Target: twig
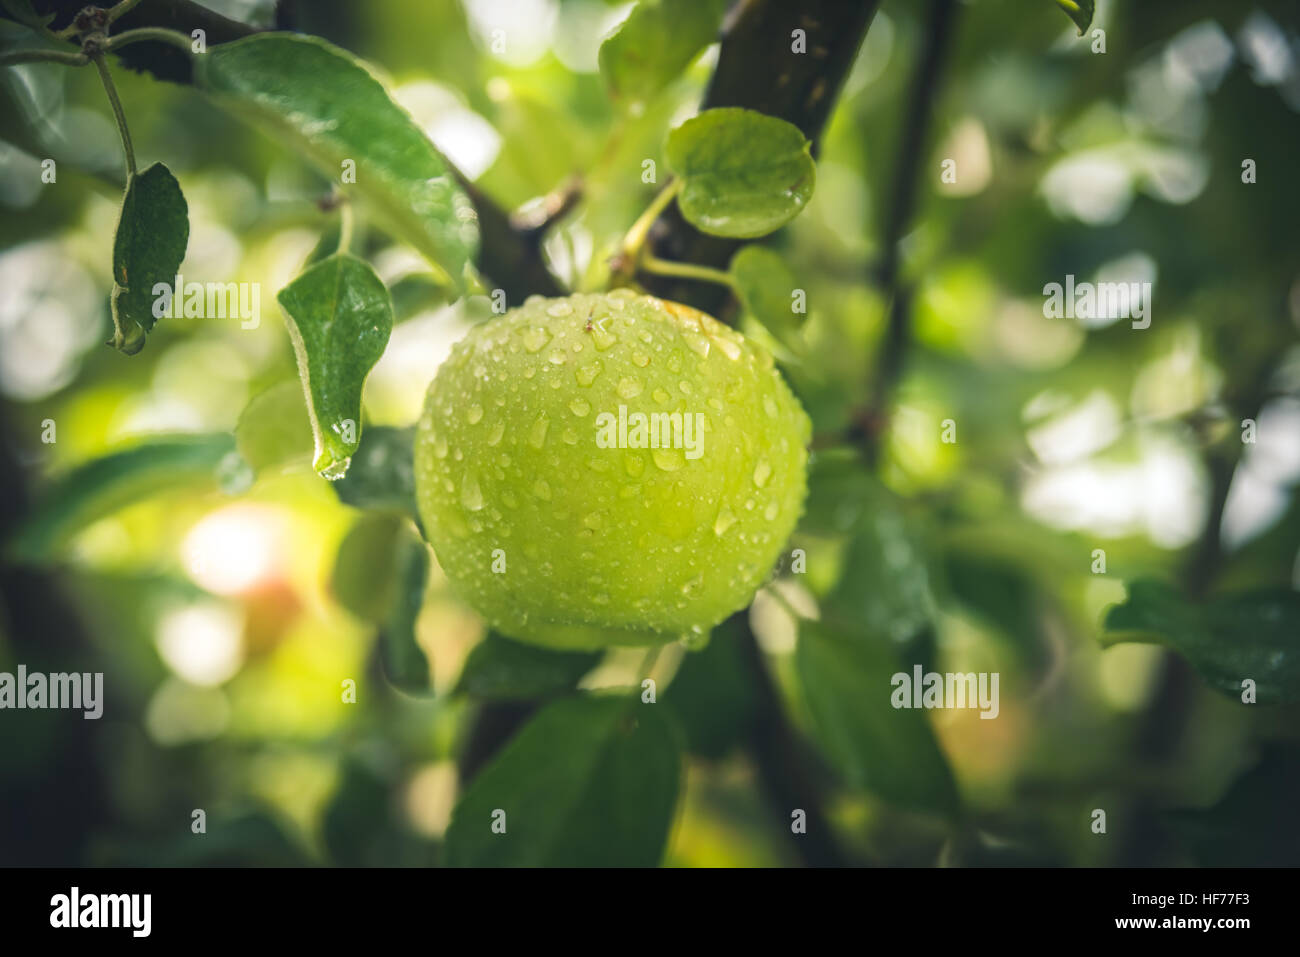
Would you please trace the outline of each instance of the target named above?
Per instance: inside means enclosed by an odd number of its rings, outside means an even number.
[[[1233,436],[1208,451],[1206,464],[1210,479],[1209,500],[1205,522],[1198,539],[1189,552],[1181,573],[1182,586],[1190,601],[1203,601],[1212,590],[1223,566],[1222,523],[1232,480],[1241,458],[1242,446]],[[1138,729],[1138,747],[1145,760],[1157,761],[1175,753],[1187,729],[1187,719],[1193,703],[1195,687],[1200,680],[1184,657],[1172,650],[1164,653],[1157,686]],[[1241,378],[1242,390],[1229,404],[1243,416],[1257,419],[1270,394],[1271,369],[1270,352]],[[1284,330],[1280,339],[1289,340],[1289,332]]]
[[[538,201],[532,202],[510,214],[510,223],[513,229],[522,236],[531,237],[540,242],[547,232],[570,213],[583,199],[583,182],[581,177],[574,176]]]
[[[640,270],[654,275],[676,277],[701,282],[706,282],[722,286],[729,289],[734,289],[734,281],[729,273],[706,266],[677,262],[661,259],[647,252],[643,252],[637,262]]]
[[[48,62],[69,66],[83,66],[89,63],[90,59],[84,54],[50,50],[37,48],[10,52],[0,55],[0,67],[7,67],[30,63]]]
[[[756,110],[793,123],[816,146],[879,5],[878,0],[800,0],[747,0],[734,5],[724,26],[718,61],[700,108],[739,107]],[[743,241],[707,235],[692,227],[672,205],[658,219],[650,234],[651,252],[661,260],[690,263],[725,270]],[[715,316],[721,315],[732,297],[729,288],[703,285],[682,277],[646,275],[640,279],[647,290],[661,297],[694,305]],[[791,50],[791,36],[795,29],[804,31],[807,52],[797,53]]]
[[[896,155],[891,200],[883,227],[881,259],[874,272],[877,285],[891,300],[886,329],[877,355],[871,398],[867,407],[856,414],[847,438],[861,445],[869,463],[874,464],[878,456],[880,439],[887,425],[893,392],[901,377],[911,336],[912,290],[900,281],[902,239],[916,207],[918,178],[925,165],[923,155],[935,111],[935,101],[956,16],[955,0],[931,0],[923,45],[911,83],[905,117],[905,124]]]
[[[840,866],[846,863],[834,836],[834,832],[825,811],[825,773],[815,756],[816,752],[795,730],[787,718],[783,701],[748,621],[748,611],[741,611],[731,620],[739,634],[742,655],[756,694],[756,718],[748,745],[765,796],[783,831],[791,835],[794,849],[805,866]],[[791,813],[801,809],[805,815],[806,832],[795,836],[790,830]]]
[[[123,48],[142,41],[162,42],[191,55],[193,41],[189,36],[170,29],[162,28],[142,27],[111,36],[104,45],[104,49],[109,52],[118,52]]]
[[[92,57],[111,105],[122,141],[127,165],[128,181],[136,174],[136,162],[126,118],[117,92],[102,53]]]

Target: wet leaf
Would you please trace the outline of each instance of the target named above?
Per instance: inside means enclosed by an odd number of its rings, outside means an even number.
[[[158,163],[129,177],[114,241],[113,260],[114,287],[111,296],[114,337],[109,344],[126,354],[135,354],[143,348],[147,334],[170,305],[170,295],[155,295],[155,286],[161,283],[172,289],[187,248],[189,235],[188,206],[177,181],[165,165]]]
[[[705,233],[736,238],[753,238],[771,233],[795,217],[812,197],[816,175],[810,144],[799,129],[786,121],[754,111],[731,107],[706,110],[670,132],[666,147],[666,163],[684,181],[677,201],[685,218]]]
[[[392,330],[392,308],[388,291],[370,266],[350,255],[335,254],[304,271],[276,297],[290,319],[288,324],[306,394],[315,442],[314,469],[331,480],[343,477],[359,444],[361,433],[361,398],[365,378],[382,354]]]
[[[661,860],[677,800],[682,758],[677,734],[662,708],[630,696],[584,696],[558,699],[540,711],[475,779],[457,806],[446,836],[443,863],[449,866],[656,866]]]
[[[280,33],[264,33],[212,48],[196,60],[195,80],[220,106],[266,130],[312,161],[341,188],[364,199],[390,229],[420,250],[448,281],[459,286],[478,243],[477,217],[470,202],[430,139],[392,99],[363,63],[346,52],[318,38]]]

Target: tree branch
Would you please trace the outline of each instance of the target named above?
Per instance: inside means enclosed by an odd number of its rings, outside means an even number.
[[[481,243],[474,265],[504,291],[510,305],[518,304],[530,294],[563,295],[563,287],[546,266],[541,251],[539,230],[514,228],[509,214],[498,206],[460,172],[447,163],[475,206],[480,221]],[[194,29],[204,29],[206,45],[230,42],[260,32],[246,24],[222,16],[190,0],[146,0],[114,23],[114,34],[141,28],[166,28],[189,36]],[[186,52],[157,40],[143,40],[113,52],[123,66],[167,82],[193,84],[192,62]],[[40,13],[55,12],[54,30],[70,24],[84,5],[84,0],[38,3],[34,4]],[[14,19],[8,13],[0,12],[0,19]]]
[[[873,0],[852,3],[841,0],[811,0],[795,5],[782,0],[740,0],[725,22],[718,62],[700,109],[741,106],[781,118],[797,126],[816,145],[879,4]],[[791,726],[781,697],[745,618],[743,632],[744,651],[761,709],[748,746],[769,803],[777,814],[782,831],[789,833],[790,812],[799,807],[807,814],[808,833],[792,838],[795,851],[805,865],[823,866],[843,863],[827,820],[823,778],[814,772],[817,762],[807,742]],[[741,241],[705,235],[686,222],[674,203],[656,221],[649,234],[651,253],[658,258],[725,270]],[[651,293],[719,314],[731,295],[725,287],[691,281],[680,277],[640,273],[639,280]],[[794,53],[794,30],[804,30],[806,53]]]
[[[901,243],[916,207],[918,183],[935,110],[935,104],[956,15],[956,0],[931,0],[924,43],[912,78],[905,114],[905,123],[895,160],[894,181],[882,233],[881,258],[874,271],[877,285],[891,301],[887,324],[878,352],[869,405],[855,416],[847,438],[862,447],[870,464],[878,459],[880,439],[887,427],[893,393],[902,374],[911,333],[913,289],[900,281]]]
[[[741,0],[731,11],[724,26],[718,63],[700,108],[741,107],[763,112],[795,124],[816,145],[879,4],[876,0],[808,0],[794,5],[785,0]],[[724,269],[744,241],[706,235],[689,225],[674,204],[661,216],[650,234],[651,250],[656,257]],[[675,278],[643,274],[638,278],[647,290],[664,298],[691,304],[718,316],[730,297],[729,291]],[[793,53],[794,30],[805,31],[806,53]]]
[[[771,675],[763,653],[749,625],[748,609],[733,615],[733,622],[742,638],[741,650],[749,676],[756,690],[756,719],[748,744],[763,791],[783,830],[789,832],[792,811],[804,810],[806,831],[794,840],[801,862],[808,866],[842,866],[846,863],[825,810],[826,772],[817,759],[816,752],[788,720],[779,691]]]

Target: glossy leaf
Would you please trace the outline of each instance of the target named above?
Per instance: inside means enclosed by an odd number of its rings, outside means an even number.
[[[726,0],[641,0],[614,32],[602,43],[599,53],[599,67],[612,95],[630,107],[641,104],[653,97],[681,74],[707,45],[716,39],[722,17],[727,5]]]
[[[1105,644],[1134,641],[1162,644],[1182,654],[1213,688],[1240,701],[1245,679],[1254,680],[1259,704],[1300,701],[1300,593],[1280,587],[1219,598],[1204,605],[1193,605],[1174,587],[1156,581],[1136,581],[1130,584],[1127,601],[1111,608],[1105,617]]]
[[[665,158],[670,168],[684,181],[677,201],[685,218],[705,233],[736,238],[755,238],[774,231],[795,217],[812,197],[816,175],[810,144],[798,128],[785,121],[750,110],[731,107],[708,110],[686,121],[668,135]]]
[[[313,161],[333,181],[367,201],[393,231],[417,248],[456,286],[477,246],[477,220],[473,207],[429,138],[392,99],[361,61],[319,38],[279,33],[264,33],[215,47],[196,60],[195,81],[224,108],[259,125]],[[355,166],[355,185],[343,179],[349,162]]]
[[[78,467],[54,484],[31,511],[7,544],[6,551],[18,560],[41,561],[52,559],[72,536],[98,519],[158,493],[182,488],[188,483],[217,485],[233,459],[238,459],[233,438],[228,433],[162,438],[103,456]]]
[[[795,658],[806,701],[824,751],[849,782],[902,806],[923,808],[945,814],[955,814],[959,802],[953,775],[935,738],[925,710],[892,707],[892,675],[907,671],[887,644],[832,630],[818,622],[803,622],[801,626]]]
[[[392,329],[392,308],[388,291],[369,265],[350,255],[336,254],[307,269],[276,297],[289,317],[288,325],[305,388],[315,442],[314,468],[326,478],[337,479],[344,475],[359,443],[362,388],[366,377],[383,352]]]
[[[504,701],[528,701],[550,697],[573,690],[580,679],[598,663],[602,657],[600,652],[556,651],[511,640],[491,631],[471,652],[465,664],[456,691],[481,699]]]
[[[415,499],[414,460],[414,427],[371,426],[365,431],[347,474],[332,485],[342,502],[358,508],[403,513],[418,521]]]
[[[640,703],[639,696],[575,696],[555,701],[541,710],[474,780],[456,808],[445,839],[443,863],[450,866],[655,866],[661,861],[676,805],[682,758],[676,732],[661,705]],[[495,833],[492,825],[500,819],[503,811],[505,833]]]
[[[742,304],[749,313],[781,342],[795,349],[799,348],[798,331],[805,316],[795,312],[793,295],[798,282],[779,254],[765,247],[750,244],[740,249],[732,259],[729,270]]]
[[[171,299],[154,294],[155,284],[164,283],[171,291],[186,251],[189,236],[188,207],[177,180],[162,163],[155,164],[129,177],[114,241],[111,305],[115,331],[111,346],[127,354],[135,354],[144,346],[146,337],[157,321],[157,312],[166,311]]]

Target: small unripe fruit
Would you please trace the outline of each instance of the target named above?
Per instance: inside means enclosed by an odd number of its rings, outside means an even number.
[[[424,529],[454,589],[503,634],[549,646],[577,648],[647,644],[700,635],[748,602],[768,574],[800,515],[805,495],[809,421],[765,350],[705,314],[678,304],[623,291],[530,301],[501,317],[476,326],[455,347],[430,386],[418,431],[415,452],[417,498]]]

